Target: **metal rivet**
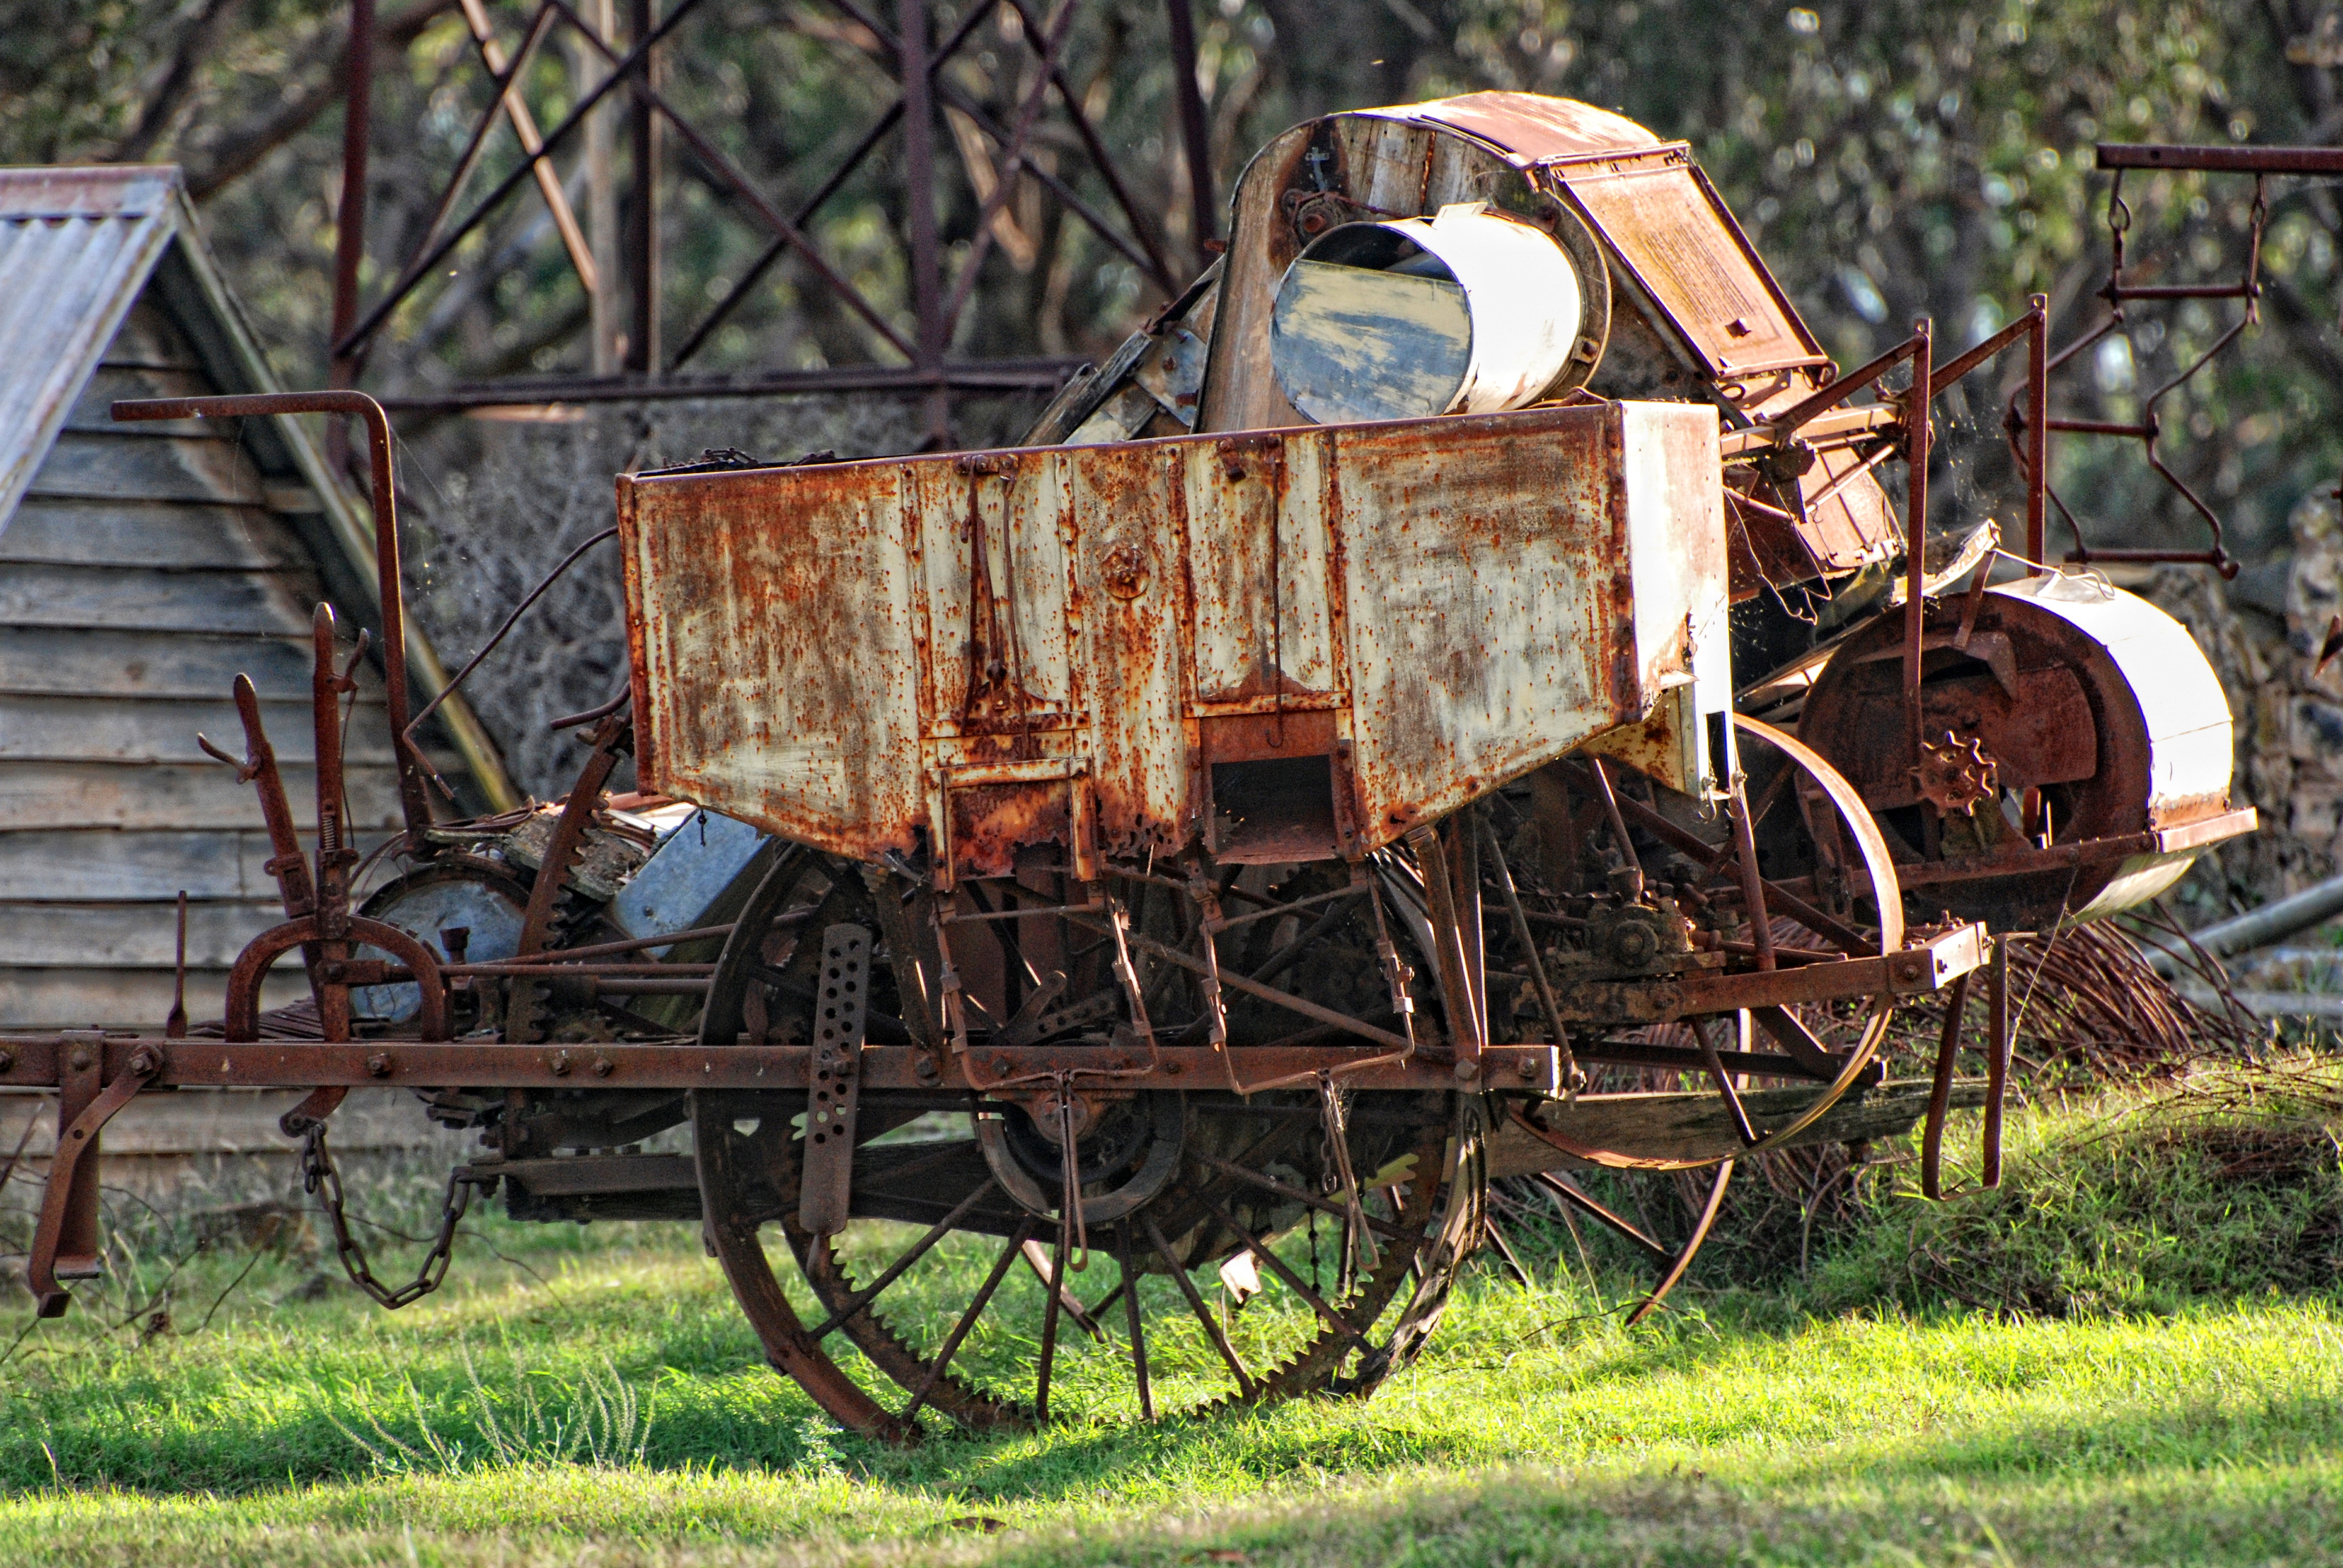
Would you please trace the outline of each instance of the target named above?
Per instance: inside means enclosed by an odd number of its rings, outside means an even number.
[[[365,1065],[369,1076],[379,1079],[391,1076],[394,1067],[393,1060],[387,1053],[377,1052],[367,1058]]]

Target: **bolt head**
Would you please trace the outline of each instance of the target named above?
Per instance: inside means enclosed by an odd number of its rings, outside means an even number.
[[[80,1044],[73,1048],[69,1059],[71,1067],[76,1070],[87,1070],[92,1064],[94,1058],[91,1049],[85,1044]]]
[[[367,1057],[365,1066],[369,1076],[379,1079],[392,1075],[394,1064],[388,1053],[376,1052]]]

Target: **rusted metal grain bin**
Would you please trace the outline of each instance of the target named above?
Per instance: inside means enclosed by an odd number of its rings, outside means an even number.
[[[619,480],[643,779],[793,839],[866,860],[935,846],[947,879],[1009,873],[1020,848],[1063,842],[1089,878],[1100,854],[1173,853],[1204,829],[1218,859],[1237,862],[1356,857],[1609,731],[1662,715],[1676,749],[1661,768],[1680,781],[1704,777],[1703,715],[1725,709],[1725,553],[1714,416],[1687,405],[1611,404],[1501,417],[1301,428],[1253,435]]]

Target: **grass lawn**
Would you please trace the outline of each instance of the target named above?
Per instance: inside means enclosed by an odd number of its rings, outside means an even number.
[[[689,1227],[472,1225],[446,1292],[396,1315],[317,1284],[331,1253],[199,1255],[171,1285],[171,1327],[87,1312],[33,1328],[20,1294],[0,1310],[0,1346],[25,1332],[0,1371],[0,1561],[11,1563],[772,1563],[807,1562],[1403,1563],[2343,1563],[2343,1296],[2334,1289],[2343,1206],[2330,1136],[2333,1074],[2318,1069],[2309,1094],[2232,1098],[2193,1120],[2120,1097],[2021,1117],[2005,1191],[1924,1211],[1883,1178],[1865,1224],[1762,1291],[1714,1282],[1662,1320],[1625,1332],[1612,1310],[1627,1287],[1552,1254],[1530,1289],[1492,1270],[1471,1278],[1426,1356],[1368,1402],[1311,1401],[1207,1423],[1141,1427],[1105,1414],[1035,1435],[888,1451],[841,1435],[756,1356],[749,1333]],[[2024,1313],[1965,1305],[1958,1298],[2031,1302]],[[1976,1288],[1940,1288],[1956,1266]]]

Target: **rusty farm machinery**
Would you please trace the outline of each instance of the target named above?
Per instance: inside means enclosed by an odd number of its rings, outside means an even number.
[[[2099,916],[2167,886],[2205,847],[2253,825],[2227,802],[2231,719],[2204,658],[2170,618],[2097,578],[2044,568],[2045,308],[1946,363],[1922,329],[1876,363],[1838,375],[1682,145],[1574,102],[1486,94],[1311,121],[1262,149],[1238,183],[1227,254],[1103,365],[1067,386],[1018,448],[770,466],[730,453],[617,481],[632,679],[608,704],[572,717],[589,758],[563,803],[473,823],[437,820],[405,691],[387,425],[355,393],[117,405],[125,419],[333,408],[368,419],[403,829],[363,862],[333,774],[346,685],[329,610],[317,621],[317,811],[307,852],[247,688],[241,772],[257,787],[287,917],[236,961],[221,1024],[144,1038],[82,1030],[0,1042],[0,1081],[57,1090],[61,1134],[30,1265],[45,1315],[96,1270],[99,1131],[132,1096],[203,1084],[308,1088],[287,1122],[354,1281],[392,1307],[437,1285],[468,1201],[494,1193],[519,1218],[696,1221],[772,1362],[847,1428],[906,1440],[934,1420],[998,1429],[1081,1406],[1154,1416],[1373,1384],[1429,1336],[1483,1225],[1489,1181],[1530,1176],[1652,1256],[1654,1302],[1683,1275],[1740,1158],[1928,1127],[1931,1169],[1952,1106],[1999,1103],[2010,1032],[2005,933]],[[438,1242],[412,1282],[377,1281],[345,1224],[326,1131],[348,1088],[407,1088],[481,1145],[453,1174]],[[2031,356],[2009,431],[2031,498],[2026,548],[1926,540],[1929,400],[2004,350]],[[1596,1171],[1710,1173],[1690,1241],[1655,1241],[1573,1180]],[[1751,618],[1800,583],[1876,602],[1802,647]],[[1946,1018],[1935,1080],[1886,1081],[1889,1020],[1917,1001]],[[1971,986],[1989,993],[1981,1082],[1956,1076]],[[305,966],[310,999],[266,1012],[259,985],[277,961]],[[689,1152],[639,1147],[684,1128]],[[608,789],[630,754],[639,790]]]

